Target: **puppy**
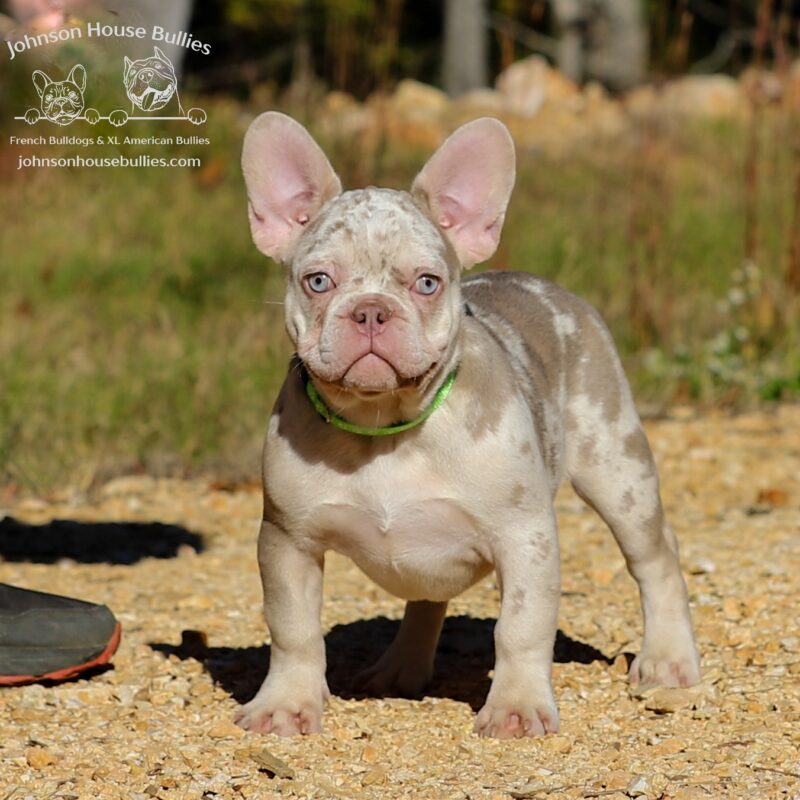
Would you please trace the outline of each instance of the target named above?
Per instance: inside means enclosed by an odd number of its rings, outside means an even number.
[[[643,648],[630,667],[633,684],[689,685],[699,681],[699,663],[675,538],[664,519],[655,464],[610,334],[597,314],[580,299],[550,283],[522,272],[488,272],[462,282],[461,272],[489,258],[496,249],[515,176],[515,147],[505,126],[487,117],[459,127],[428,161],[407,192],[375,188],[345,192],[326,157],[302,126],[279,112],[259,115],[245,135],[243,160],[252,235],[259,250],[287,266],[286,326],[297,353],[270,418],[264,454],[264,512],[258,548],[271,650],[270,671],[255,698],[240,709],[236,720],[245,729],[284,735],[318,732],[327,696],[325,650],[320,619],[324,552],[331,548],[351,558],[375,583],[408,602],[397,637],[380,660],[361,677],[372,692],[416,694],[428,683],[448,601],[495,569],[502,596],[495,632],[496,662],[491,688],[474,724],[478,734],[501,738],[532,736],[558,731],[559,718],[550,680],[560,589],[554,494],[564,476],[609,525],[640,590],[644,620]]]
[[[43,117],[59,125],[65,126],[84,115],[84,91],[86,87],[86,72],[82,64],[74,66],[64,81],[53,81],[43,70],[35,70],[31,77],[40,99],[40,109],[29,109],[24,116],[28,124],[33,124]],[[93,109],[87,109],[85,116],[87,121],[95,123],[100,115]]]

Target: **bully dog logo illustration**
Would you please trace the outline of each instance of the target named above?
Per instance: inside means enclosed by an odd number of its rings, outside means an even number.
[[[124,72],[123,79],[127,95],[132,104],[132,112],[130,116],[125,111],[117,110],[109,114],[109,121],[115,125],[122,125],[130,118],[136,118],[137,110],[148,114],[161,111],[164,115],[160,118],[186,119],[197,125],[204,123],[207,118],[206,112],[199,108],[191,108],[185,113],[179,97],[177,77],[172,62],[158,47],[154,47],[154,55],[138,60],[132,60],[126,56],[124,60]]]
[[[86,70],[80,63],[73,67],[65,80],[57,81],[41,70],[34,70],[32,80],[40,99],[40,108],[29,108],[23,116],[15,118],[33,125],[43,120],[64,126],[78,120],[83,120],[93,125],[101,120],[107,120],[117,128],[132,120],[187,120],[195,125],[204,124],[208,118],[204,109],[193,107],[185,113],[179,97],[177,76],[172,62],[158,47],[154,47],[154,55],[135,61],[125,56],[123,77],[126,93],[132,105],[130,113],[122,109],[113,110],[106,116],[91,108],[85,108],[84,92],[87,84]]]
[[[65,80],[57,81],[41,70],[35,70],[32,75],[32,80],[40,99],[40,108],[31,108],[24,115],[24,120],[32,125],[42,119],[65,126],[80,118],[94,125],[100,118],[100,114],[94,109],[85,109],[84,92],[86,85],[86,70],[81,64],[77,64],[71,70]]]

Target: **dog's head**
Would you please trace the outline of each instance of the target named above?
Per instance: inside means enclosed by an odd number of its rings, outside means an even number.
[[[342,193],[340,181],[318,145],[300,124],[276,111],[259,115],[246,134],[242,159],[249,200],[250,225],[254,241],[263,253],[286,264],[290,272],[285,307],[287,330],[303,363],[316,379],[365,396],[424,385],[427,377],[449,358],[463,314],[459,285],[461,270],[489,258],[496,249],[515,174],[514,145],[506,128],[497,120],[485,118],[468,123],[452,134],[421,170],[409,192],[371,187]]]
[[[53,81],[47,74],[40,70],[33,71],[32,79],[40,99],[40,105],[43,116],[52,122],[61,125],[67,125],[82,114],[84,109],[84,99],[83,94],[86,84],[86,73],[84,67],[79,64],[73,67],[65,81]]]
[[[177,90],[177,79],[172,62],[158,47],[154,47],[154,55],[148,58],[132,61],[126,56],[124,60],[124,81],[128,97],[137,108],[147,112],[160,110],[167,104]]]

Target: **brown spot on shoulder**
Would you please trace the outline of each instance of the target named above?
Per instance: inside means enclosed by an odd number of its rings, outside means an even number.
[[[502,390],[513,384],[513,378],[495,342],[490,339],[483,339],[482,326],[466,319],[462,329],[462,340],[465,344],[463,358],[456,386],[470,396],[471,401],[464,420],[465,428],[473,439],[478,441],[498,430],[499,424],[509,399],[510,392]]]
[[[521,445],[520,450],[520,455],[527,455],[531,454],[533,449],[531,441],[526,441]]]

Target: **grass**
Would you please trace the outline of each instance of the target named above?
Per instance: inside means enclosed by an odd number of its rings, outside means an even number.
[[[65,484],[88,486],[111,475],[136,470],[164,473],[205,470],[237,477],[256,475],[262,434],[290,352],[281,317],[282,269],[260,256],[250,242],[238,160],[245,123],[241,108],[225,101],[207,102],[209,147],[182,147],[181,155],[200,155],[201,169],[16,170],[16,158],[0,149],[0,203],[5,210],[0,248],[0,480],[47,492]],[[558,159],[520,152],[519,177],[494,267],[525,269],[550,277],[596,304],[611,325],[639,399],[653,409],[685,401],[741,406],[800,396],[800,344],[795,301],[781,288],[793,215],[792,196],[798,161],[783,116],[765,119],[759,160],[759,262],[744,269],[745,160],[747,132],[744,126],[709,124],[652,130],[634,128],[626,142],[608,143]],[[401,187],[407,185],[427,155],[396,145],[357,161],[352,158],[352,142],[325,143],[347,186],[354,178]],[[135,156],[134,146],[119,151]]]

